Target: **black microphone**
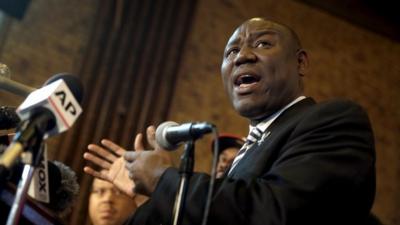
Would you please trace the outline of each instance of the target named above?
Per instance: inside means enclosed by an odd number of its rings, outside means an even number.
[[[181,143],[186,141],[193,140],[200,138],[204,134],[212,132],[215,126],[212,124],[204,122],[185,123],[180,125],[178,123],[171,121],[167,121],[158,126],[156,130],[156,140],[159,145],[164,149],[169,150],[174,150],[178,148]]]
[[[71,212],[73,206],[76,201],[79,194],[79,186],[76,174],[72,169],[61,162],[57,161],[48,161],[49,183],[50,203],[40,203],[42,204],[54,212],[58,214],[58,216],[62,218],[67,214]]]
[[[16,109],[17,108],[6,106],[1,106],[0,109],[0,130],[4,130],[16,128],[20,120],[18,116],[15,111]]]
[[[77,101],[80,103],[82,102],[84,93],[84,88],[82,83],[78,77],[66,72],[62,72],[64,73],[59,73],[54,75],[47,80],[46,81],[43,86],[45,86],[61,79],[65,82]]]
[[[9,135],[10,133],[14,132],[14,130],[18,125],[20,121],[19,117],[15,111],[15,107],[3,106],[1,106],[0,109],[0,156],[9,144],[11,140],[9,139],[11,139]]]
[[[72,169],[61,162],[57,161],[47,161],[48,177],[49,199],[49,203],[45,203],[34,197],[36,196],[30,196],[35,200],[46,208],[55,213],[58,217],[62,218],[66,216],[71,212],[74,203],[76,203],[80,188],[77,179],[76,173]],[[23,164],[18,162],[13,168],[9,178],[9,181],[17,186],[23,170]]]

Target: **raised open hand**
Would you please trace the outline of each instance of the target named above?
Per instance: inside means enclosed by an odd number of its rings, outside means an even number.
[[[96,165],[100,167],[100,170],[96,170],[89,166],[84,166],[84,172],[95,177],[108,181],[112,183],[119,189],[125,193],[129,196],[133,197],[136,195],[133,191],[135,185],[133,180],[129,179],[128,172],[125,168],[125,161],[122,156],[128,151],[111,141],[104,138],[101,142],[102,146],[94,144],[90,144],[88,147],[88,151],[84,153],[83,157],[87,160],[92,162]]]

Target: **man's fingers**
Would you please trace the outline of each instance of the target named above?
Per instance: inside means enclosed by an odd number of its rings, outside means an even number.
[[[125,168],[127,172],[127,174],[129,178],[129,179],[133,181],[134,175],[133,177],[134,173],[133,164],[135,162],[128,162],[125,164]]]
[[[128,173],[128,176],[130,180],[134,181],[135,167],[134,169],[135,161],[140,155],[141,154],[136,152],[130,151],[132,152],[126,152],[125,156],[124,154],[125,164],[125,168]]]
[[[143,139],[143,134],[139,133],[140,134],[137,134],[135,138],[134,147],[135,151],[142,151],[144,150]]]
[[[100,146],[93,144],[89,144],[87,148],[89,150],[92,152],[96,153],[97,155],[101,156],[105,159],[109,161],[110,163],[116,160],[117,158],[114,154],[109,151],[105,149]]]
[[[149,143],[152,147],[153,149],[157,151],[161,150],[166,151],[160,147],[156,140],[156,130],[155,126],[152,125],[147,128],[147,138]]]
[[[85,166],[83,170],[84,170],[84,172],[92,176],[103,180],[107,180],[107,176],[103,173],[99,172],[88,166]]]
[[[122,156],[125,152],[126,150],[120,146],[113,142],[107,139],[103,139],[102,141],[101,139],[101,144],[105,146],[106,147],[111,150],[119,156]]]
[[[146,132],[147,140],[150,145],[154,150],[156,147],[157,146],[155,137],[156,129],[154,126],[149,126],[148,128],[147,126]]]
[[[124,159],[128,162],[130,162],[125,164],[127,165],[126,166],[130,163],[131,162],[135,161],[138,157],[140,153],[138,153],[134,151],[127,151],[124,155]]]
[[[87,152],[85,152],[83,156],[83,158],[94,163],[95,164],[99,166],[103,169],[110,169],[111,165],[107,160],[100,158],[91,153]]]

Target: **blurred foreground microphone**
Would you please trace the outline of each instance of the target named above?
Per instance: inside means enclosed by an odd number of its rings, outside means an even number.
[[[17,95],[21,96],[26,97],[31,93],[37,89],[15,81],[11,80],[11,74],[10,70],[6,64],[0,63],[0,89],[2,89]],[[48,79],[43,86],[44,86],[55,81],[59,79],[64,79],[64,81],[68,84],[75,81],[71,81],[71,80],[76,79],[73,75],[69,75],[68,73],[61,73],[56,75],[55,75]],[[82,89],[82,85],[78,85],[76,86]],[[72,90],[71,89],[72,93],[76,93],[76,91]]]
[[[48,178],[49,201],[48,203],[44,203],[39,199],[27,192],[34,199],[40,201],[40,204],[44,206],[48,209],[55,213],[61,218],[67,215],[72,209],[73,204],[76,203],[79,192],[79,185],[77,181],[76,173],[69,167],[62,163],[58,161],[47,161],[48,174],[49,180]],[[19,163],[13,168],[12,175],[10,181],[15,184],[18,184],[23,168],[23,164]],[[32,183],[29,190],[30,191],[33,186]]]
[[[32,92],[36,90],[35,88],[19,83],[10,79],[11,75],[11,74],[10,70],[6,64],[0,63],[0,89],[2,89],[17,95],[25,97],[29,95]]]
[[[39,161],[35,167],[34,173],[30,182],[30,185],[28,191],[28,195],[37,200],[41,202],[49,203],[50,199],[49,180],[49,170],[48,166],[47,149],[47,145],[43,142],[42,141],[40,148],[42,148],[42,152],[40,156],[40,160]]]
[[[62,218],[71,212],[74,202],[75,204],[78,197],[79,190],[79,186],[75,172],[70,168],[64,164],[60,162],[56,161],[48,161],[49,183],[49,187],[50,199],[49,203],[40,203],[53,212],[57,214],[61,218]]]
[[[178,123],[171,121],[167,121],[158,126],[156,132],[156,140],[159,145],[164,149],[169,150],[174,150],[178,148],[181,143],[186,141],[193,140],[200,138],[203,134],[210,133],[214,129],[214,125],[205,122],[197,123],[186,123],[179,125]]]
[[[60,133],[70,128],[82,112],[79,102],[82,100],[83,90],[82,84],[78,78],[72,75],[66,74],[58,74],[50,78],[47,85],[31,93],[17,109],[17,113],[23,122],[21,124],[11,144],[0,158],[0,165],[9,168],[12,164],[20,155],[23,151],[36,144],[47,137]]]
[[[73,205],[76,201],[79,193],[79,186],[75,172],[71,168],[60,162],[56,161],[48,161],[49,185],[50,200],[49,203],[41,203],[47,208],[58,214],[59,217],[63,217],[71,211]]]
[[[7,148],[11,141],[11,133],[13,133],[15,128],[17,127],[20,121],[19,117],[18,116],[15,111],[15,107],[1,106],[0,109],[0,155],[2,155]],[[7,169],[0,166],[0,190],[1,190],[8,176],[9,172]]]
[[[14,130],[18,125],[20,121],[20,120],[18,116],[15,111],[15,107],[1,106],[0,109],[0,155],[4,151],[6,146],[8,146],[10,142],[10,138],[9,134],[14,132]]]
[[[2,106],[0,108],[0,130],[6,130],[16,128],[20,120],[18,116],[15,111],[16,110],[14,107]]]

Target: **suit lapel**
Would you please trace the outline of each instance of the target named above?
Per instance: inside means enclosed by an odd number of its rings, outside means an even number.
[[[230,178],[237,178],[245,176],[247,177],[251,174],[248,173],[257,173],[258,171],[252,169],[255,167],[264,167],[264,165],[259,165],[261,164],[256,162],[261,159],[266,161],[265,164],[267,164],[269,157],[273,152],[269,151],[271,143],[280,135],[275,135],[275,133],[279,133],[279,131],[283,129],[287,129],[288,125],[293,118],[298,118],[299,112],[301,112],[315,104],[315,101],[311,98],[305,98],[287,109],[266,129],[263,134],[259,141],[257,141],[250,149],[249,148],[244,156],[233,170],[229,175]]]

